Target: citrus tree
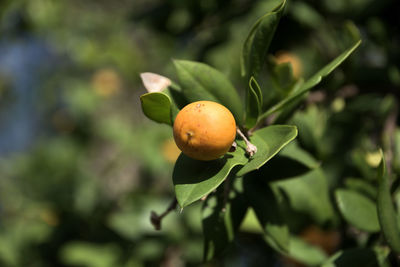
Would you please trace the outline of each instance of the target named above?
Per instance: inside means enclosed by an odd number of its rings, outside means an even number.
[[[296,216],[299,211],[306,212],[316,221],[322,224],[337,219],[324,173],[314,155],[303,149],[296,140],[299,122],[294,115],[309,96],[310,91],[354,52],[361,42],[357,29],[350,22],[346,26],[347,32],[342,34],[352,38],[344,51],[309,78],[301,78],[295,61],[281,60],[268,54],[269,47],[285,9],[286,1],[282,1],[276,8],[264,15],[255,22],[243,44],[240,57],[241,83],[236,88],[222,72],[204,63],[182,60],[173,60],[176,71],[177,81],[152,73],[142,73],[142,80],[148,92],[141,96],[142,110],[147,117],[157,122],[174,126],[174,134],[178,145],[183,151],[176,161],[172,177],[176,198],[167,211],[160,216],[153,212],[151,220],[160,229],[162,218],[177,205],[182,213],[191,204],[197,201],[203,201],[202,220],[204,239],[204,260],[210,260],[217,257],[228,248],[238,231],[253,229],[255,224],[262,229],[266,243],[279,253],[308,265],[335,265],[368,262],[383,264],[389,252],[399,253],[400,238],[396,212],[392,202],[389,179],[382,153],[378,155],[379,170],[374,172],[378,182],[378,189],[373,188],[373,200],[358,192],[355,186],[347,188],[338,188],[335,192],[336,206],[345,220],[354,227],[370,234],[381,232],[386,241],[373,248],[356,248],[340,251],[329,258],[324,251],[305,242],[292,232],[299,220]],[[176,138],[176,118],[185,106],[200,103],[195,101],[211,101],[223,105],[232,113],[237,125],[235,142],[227,138],[228,144],[232,143],[230,151],[220,157],[196,157],[192,150],[201,149],[217,143],[219,138],[229,136],[230,127],[221,127],[209,143],[201,142],[196,149],[188,140],[182,147],[182,140]],[[192,138],[207,138],[207,130],[213,130],[216,123],[207,124],[207,118],[199,119],[195,113],[186,114],[186,123],[194,124],[197,131]],[[218,112],[203,110],[214,116]],[[371,187],[360,182],[359,187]],[[183,132],[191,138],[193,133]],[[202,153],[213,153],[203,149]],[[179,126],[183,123],[179,117]],[[266,84],[274,86],[261,86]]]

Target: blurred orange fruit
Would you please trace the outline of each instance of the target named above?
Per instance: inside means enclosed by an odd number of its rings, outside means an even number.
[[[302,72],[302,64],[300,58],[294,54],[290,52],[285,51],[281,51],[277,53],[276,58],[276,62],[279,64],[286,63],[290,63],[292,67],[293,75],[295,78],[299,78],[301,76]]]
[[[103,69],[99,70],[95,73],[94,74],[92,78],[92,86],[95,92],[99,95],[105,97],[110,96],[120,91],[121,87],[121,81],[120,77],[117,72],[111,69]]]
[[[173,163],[176,161],[181,152],[179,148],[177,146],[172,138],[163,142],[162,147],[162,152],[164,157],[168,162]]]
[[[45,222],[47,224],[51,226],[57,226],[59,223],[59,219],[57,215],[54,211],[45,209],[46,210],[41,211],[39,217],[40,215],[41,220]]]
[[[321,248],[329,255],[333,254],[337,249],[340,243],[341,239],[340,234],[338,231],[328,230],[324,230],[317,226],[313,225],[311,225],[306,228],[300,235],[303,240],[313,245]]]
[[[178,114],[174,122],[173,131],[175,142],[184,154],[194,159],[207,161],[216,159],[228,152],[236,136],[236,125],[235,120],[231,112],[224,106],[215,102],[209,101],[199,101],[188,104]]]

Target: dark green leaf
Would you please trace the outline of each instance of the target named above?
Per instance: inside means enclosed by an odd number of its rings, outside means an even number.
[[[294,177],[304,174],[312,169],[317,168],[319,164],[312,156],[298,146],[297,142],[294,140],[282,149],[277,156],[273,157],[268,163],[262,166],[259,171],[263,173],[261,174],[269,180],[267,181],[272,181]]]
[[[243,194],[233,189],[226,200],[225,195],[224,188],[218,190],[216,194],[209,196],[204,204],[202,214],[203,212],[203,218],[202,222],[205,241],[204,246],[204,260],[208,261],[221,254],[229,245],[234,239],[236,233],[239,228],[246,213],[247,207]],[[235,179],[233,187],[242,182],[242,179]]]
[[[286,2],[287,1],[283,0],[281,4],[272,11],[266,14],[258,20],[253,26],[248,35],[244,43],[242,51],[241,64],[241,70],[242,76],[247,78],[253,76],[257,78],[262,68],[267,56],[267,52],[275,32],[278,24],[283,12]]]
[[[142,109],[144,114],[150,119],[160,123],[164,123],[172,126],[171,115],[171,99],[166,94],[159,92],[154,92],[152,93],[146,93],[140,97]]]
[[[279,154],[280,156],[284,156],[290,158],[299,162],[305,166],[311,169],[318,167],[320,164],[315,158],[306,151],[301,148],[296,140],[294,140],[294,141],[290,143],[282,149]]]
[[[319,223],[324,223],[333,218],[333,208],[330,201],[328,184],[325,176],[323,172],[319,167],[317,169],[295,178],[273,182],[286,193],[289,199],[290,205],[295,211],[302,213],[307,214]]]
[[[321,267],[353,267],[355,266],[370,267],[380,266],[379,265],[375,252],[371,249],[367,248],[352,248],[354,249],[349,249],[342,251],[337,252],[326,261]]]
[[[275,65],[272,70],[272,77],[274,81],[275,85],[281,93],[282,94],[287,95],[293,89],[295,81],[293,76],[292,65],[289,63],[284,63],[276,65]]]
[[[243,165],[248,161],[242,148],[238,147],[235,152],[228,153],[222,158],[211,161],[201,161],[192,159],[186,156],[182,152],[181,154],[176,162],[173,173],[173,181],[176,195],[179,205],[183,208],[211,192],[219,186],[225,179],[233,168],[238,165]]]
[[[196,62],[181,60],[175,60],[174,62],[184,97],[190,102],[205,100],[213,101],[220,103],[229,109],[235,117],[237,123],[241,126],[243,118],[243,108],[241,100],[236,90],[226,76],[217,70],[205,64]]]
[[[258,118],[261,112],[262,103],[263,103],[261,90],[257,82],[254,77],[251,77],[250,81],[249,82],[249,87],[247,92],[246,107],[246,125],[245,125],[247,129],[251,129],[257,122]]]
[[[368,198],[354,191],[341,189],[337,189],[335,193],[336,201],[340,211],[342,215],[346,221],[354,226],[359,229],[370,232],[376,232],[380,231],[380,229],[376,207],[374,202]]]
[[[258,220],[263,228],[265,233],[265,239],[271,246],[279,251],[287,252],[289,245],[289,232],[288,227],[282,218],[280,208],[279,200],[274,193],[270,186],[262,179],[258,175],[253,173],[244,178],[244,191],[250,205],[253,208]]]
[[[361,44],[361,40],[359,40],[356,42],[341,54],[315,74],[304,83],[302,87],[298,90],[297,94],[301,94],[318,84],[322,79],[323,78],[328,75],[342,63],[346,58],[352,54],[357,47]]]
[[[382,231],[385,238],[392,250],[399,254],[400,254],[400,232],[398,227],[395,209],[392,200],[390,189],[389,177],[386,170],[386,166],[385,159],[382,152],[382,159],[380,164],[378,168],[378,181],[379,183],[377,199],[377,204],[378,216]]]
[[[297,89],[292,91],[292,93],[285,98],[269,109],[263,114],[262,114],[260,119],[268,116],[273,113],[278,111],[283,108],[288,104],[300,96],[306,93],[310,90],[322,80],[322,78],[326,76],[332,72],[336,68],[361,44],[361,40],[359,40],[332,61],[306,81],[301,84],[301,79]]]
[[[237,175],[242,176],[254,170],[258,169],[274,156],[285,146],[297,136],[297,129],[295,126],[283,125],[274,125],[255,131],[250,141],[257,146],[257,153],[251,158],[249,162],[238,171]]]

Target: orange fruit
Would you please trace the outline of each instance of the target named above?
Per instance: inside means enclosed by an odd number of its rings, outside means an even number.
[[[231,112],[225,107],[218,103],[210,101],[198,101],[186,105],[178,114],[174,122],[173,131],[175,141],[179,149],[186,155],[194,159],[207,161],[216,159],[228,152],[236,136],[236,125],[235,120]]]
[[[118,73],[115,71],[111,69],[101,69],[94,74],[92,78],[92,85],[94,89],[94,90],[99,96],[106,97],[113,95],[122,89],[122,82],[120,77]]]
[[[291,52],[281,51],[277,53],[276,58],[276,62],[279,64],[286,63],[290,63],[292,67],[293,76],[296,78],[298,78],[301,76],[302,72],[302,63],[299,57]]]

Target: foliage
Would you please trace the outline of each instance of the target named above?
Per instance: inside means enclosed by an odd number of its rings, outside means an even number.
[[[270,266],[397,266],[400,249],[400,182],[400,131],[397,117],[400,79],[399,61],[400,41],[396,32],[398,4],[394,1],[352,1],[267,0],[253,1],[224,0],[212,1],[85,1],[20,0],[1,2],[0,15],[0,151],[0,266],[190,266]],[[171,126],[178,111],[186,104],[198,100],[218,101],[231,110],[242,132],[258,150],[251,158],[246,152],[246,143],[238,134],[236,150],[215,161],[200,162],[179,154],[173,143]],[[156,90],[146,92],[137,74],[149,70],[163,74]],[[159,220],[161,230],[157,231],[151,223]],[[179,205],[175,210],[174,197]]]

